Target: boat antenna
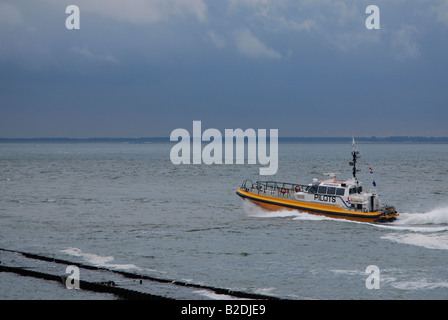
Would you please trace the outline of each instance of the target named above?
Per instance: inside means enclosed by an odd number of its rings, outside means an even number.
[[[352,162],[348,163],[352,166],[353,166],[353,178],[357,181],[356,172],[360,170],[357,170],[356,167],[357,159],[361,157],[360,156],[359,152],[356,148],[356,145],[354,137],[352,137],[352,145],[353,149],[352,154],[353,158]]]

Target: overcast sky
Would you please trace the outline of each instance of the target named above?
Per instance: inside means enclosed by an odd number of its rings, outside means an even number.
[[[448,0],[334,0],[129,0],[125,1],[111,0],[0,0],[0,138],[43,137],[151,137],[168,136],[175,128],[184,128],[192,132],[192,120],[202,120],[202,129],[278,129],[279,136],[386,136],[395,135],[448,136]],[[380,10],[380,30],[366,28],[366,6],[376,4]],[[66,7],[73,4],[80,8],[80,29],[68,30],[65,23],[67,18]]]

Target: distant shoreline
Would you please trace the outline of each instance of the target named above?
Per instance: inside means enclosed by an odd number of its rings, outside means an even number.
[[[169,137],[152,137],[130,138],[70,138],[62,137],[60,138],[0,138],[0,143],[128,143],[135,144],[156,143],[171,142]],[[411,136],[401,136],[377,137],[371,136],[373,137],[355,137],[357,142],[390,143],[448,143],[448,137],[433,137]],[[307,143],[328,142],[332,143],[345,142],[351,142],[353,137],[279,137],[278,142],[300,142]]]

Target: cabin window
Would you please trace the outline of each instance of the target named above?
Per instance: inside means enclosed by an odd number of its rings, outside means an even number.
[[[336,188],[334,187],[328,187],[327,192],[328,195],[335,195],[336,193]]]
[[[350,188],[349,193],[351,194],[358,193],[362,193],[363,191],[362,186],[358,187]]]
[[[336,195],[340,196],[344,196],[345,190],[344,188],[337,188],[336,193]]]
[[[319,186],[318,189],[318,193],[326,194],[327,190],[327,187],[325,186]]]
[[[317,187],[318,186],[314,185],[310,187],[309,187],[307,191],[310,193],[316,193],[317,191]]]
[[[357,209],[362,209],[363,205],[362,207],[362,204],[357,204]]]

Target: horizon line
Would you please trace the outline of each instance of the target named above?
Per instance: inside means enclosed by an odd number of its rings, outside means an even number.
[[[136,143],[151,142],[175,142],[179,140],[172,141],[168,137],[140,137],[136,138],[126,137],[97,137],[81,138],[59,137],[14,138],[0,138],[0,143],[17,142],[132,142]],[[393,136],[381,137],[371,136],[369,137],[355,137],[355,140],[367,142],[444,142],[448,142],[448,136]],[[330,141],[334,142],[341,141],[351,141],[354,136],[324,137],[312,137],[289,136],[285,137],[278,137],[278,141],[287,142],[301,141],[304,142],[321,142]]]

